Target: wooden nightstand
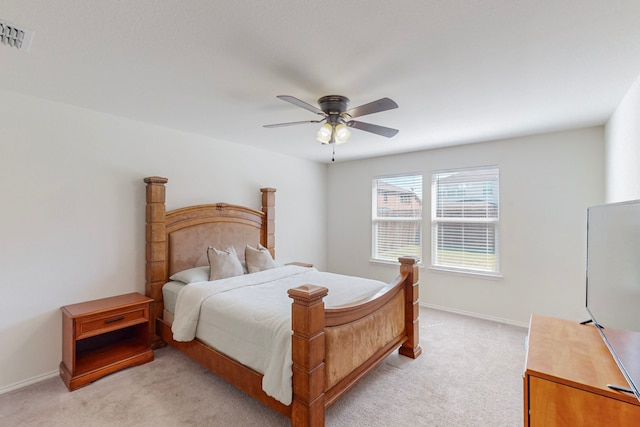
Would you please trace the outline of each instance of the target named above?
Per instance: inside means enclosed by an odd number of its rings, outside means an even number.
[[[146,363],[153,360],[154,356],[149,344],[149,309],[152,299],[137,293],[132,293],[62,307],[62,327],[63,331],[62,348],[62,361],[60,365],[60,376],[67,387],[71,391],[88,384],[106,375],[125,368]]]

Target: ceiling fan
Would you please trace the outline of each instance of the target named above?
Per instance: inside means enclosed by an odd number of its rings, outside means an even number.
[[[395,129],[351,119],[358,117],[397,108],[397,104],[389,98],[383,98],[348,110],[349,100],[346,96],[330,95],[319,98],[317,102],[320,108],[314,106],[292,96],[284,95],[279,95],[278,98],[324,117],[318,120],[313,120],[264,125],[264,127],[270,128],[310,123],[324,123],[317,132],[317,140],[325,144],[340,144],[346,142],[350,135],[349,127],[369,132],[389,138],[395,136],[399,131]]]

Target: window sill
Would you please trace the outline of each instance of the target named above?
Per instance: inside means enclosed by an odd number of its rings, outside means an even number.
[[[489,280],[500,281],[504,278],[500,273],[487,273],[457,269],[440,267],[430,266],[429,265],[428,269],[436,273],[445,274],[449,274],[461,276],[466,277],[470,277]]]
[[[370,259],[369,262],[372,264],[386,265],[395,266],[399,266],[401,262],[395,261],[391,261],[374,259]],[[418,261],[416,265],[420,268],[424,268],[424,263],[423,265],[422,261]]]

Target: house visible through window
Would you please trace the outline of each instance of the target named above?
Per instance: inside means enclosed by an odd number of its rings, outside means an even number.
[[[378,177],[373,179],[372,207],[372,259],[379,261],[397,261],[400,256],[412,256],[420,259],[422,251],[421,245],[422,239],[422,174],[401,175]]]
[[[481,168],[452,170],[435,172],[432,176],[432,267],[488,274],[499,274],[498,232],[499,228],[499,171],[497,167],[483,167]]]

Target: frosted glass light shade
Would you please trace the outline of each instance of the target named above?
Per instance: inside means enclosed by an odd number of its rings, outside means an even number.
[[[327,123],[324,123],[320,128],[317,133],[316,139],[322,143],[325,144],[329,144],[331,140],[332,132],[333,134],[333,129],[331,125]]]
[[[341,123],[336,126],[335,131],[335,136],[334,136],[336,145],[337,144],[341,144],[348,141],[349,137],[350,137],[351,133],[347,127],[347,126]]]

